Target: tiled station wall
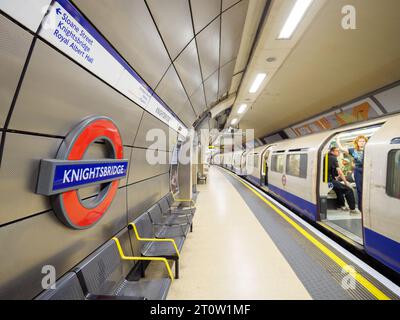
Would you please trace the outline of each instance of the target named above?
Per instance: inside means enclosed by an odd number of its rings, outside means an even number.
[[[169,191],[169,160],[178,135],[163,123],[55,49],[5,15],[0,14],[0,135],[1,139],[0,196],[0,298],[31,299],[41,291],[42,268],[45,264],[56,267],[57,279],[86,257]],[[118,193],[106,214],[94,227],[86,230],[73,230],[63,225],[52,211],[49,198],[35,194],[39,160],[45,158],[54,158],[62,140],[81,120],[90,115],[102,115],[111,117],[119,127],[124,143],[124,157],[130,159],[129,177],[120,182]],[[168,145],[155,151],[165,155],[168,160],[166,164],[150,165],[146,160],[146,152],[153,143],[146,141],[146,133],[153,128],[161,129],[167,135]],[[103,144],[94,144],[85,157],[96,158],[104,156]],[[81,191],[81,197],[90,197],[96,194],[97,188],[89,188]],[[133,252],[126,238],[125,251]]]

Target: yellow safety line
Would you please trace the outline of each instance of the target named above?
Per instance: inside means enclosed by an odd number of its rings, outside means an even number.
[[[294,221],[285,214],[277,207],[258,192],[249,186],[234,175],[228,171],[226,172],[229,174],[240,182],[247,188],[268,205],[299,232],[325,254],[344,270],[349,270],[349,265],[309,233]],[[379,300],[392,300],[368,280],[356,271],[354,272],[348,273],[365,288],[374,296]]]
[[[173,244],[175,250],[178,257],[180,256],[178,248],[174,239],[169,239],[165,238],[161,239],[157,238],[141,238],[139,234],[136,225],[133,223],[128,224],[132,226],[136,237],[138,241],[153,242],[169,242]]]
[[[116,243],[120,256],[122,260],[135,261],[157,261],[164,262],[166,268],[171,279],[171,281],[175,281],[170,267],[166,258],[156,257],[139,257],[125,256],[125,255],[122,249],[120,242],[118,238],[114,237],[113,239]]]

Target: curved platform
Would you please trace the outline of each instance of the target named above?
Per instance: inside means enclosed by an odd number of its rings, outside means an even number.
[[[399,299],[400,288],[308,224],[267,196],[227,170],[214,166],[210,168],[209,180],[207,184],[198,186],[200,193],[197,201],[196,232],[189,235],[190,240],[182,252],[181,278],[175,282],[168,295],[168,299],[286,299],[348,300]]]

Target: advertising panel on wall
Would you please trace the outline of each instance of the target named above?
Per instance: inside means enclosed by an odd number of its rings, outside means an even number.
[[[170,170],[170,189],[173,194],[177,194],[179,191],[179,181],[178,177],[179,161],[179,155],[182,144],[181,142],[178,142],[173,151],[172,156]]]
[[[333,129],[350,124],[370,120],[388,114],[400,112],[400,105],[398,102],[398,97],[400,97],[400,86],[396,83],[377,91],[379,92],[372,93],[366,98],[360,98],[354,102],[348,103],[336,108],[332,111],[325,113],[306,121],[288,128],[284,130],[287,135],[292,138]]]
[[[371,99],[365,99],[341,108],[340,109],[312,119],[299,125],[298,125],[291,128],[296,132],[297,136],[302,136],[323,131],[337,128],[341,126],[357,122],[369,120],[384,114]]]

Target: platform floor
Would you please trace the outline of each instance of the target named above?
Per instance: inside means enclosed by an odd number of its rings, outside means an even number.
[[[376,284],[368,289],[353,279],[336,263],[331,258],[277,213],[263,200],[236,178],[220,167],[211,166],[207,184],[197,186],[200,193],[197,200],[197,210],[194,222],[194,232],[189,235],[180,257],[180,279],[175,280],[169,291],[167,299],[300,299],[373,299],[385,297],[396,298],[387,288]],[[347,265],[345,258],[325,243],[321,244],[338,259]],[[354,267],[364,280],[374,282],[370,275]]]
[[[246,203],[222,171],[215,167],[211,167],[207,184],[198,186],[199,194],[197,201],[197,210],[194,223],[194,232],[189,235],[182,252],[180,260],[180,279],[175,281],[171,287],[167,299],[311,299],[311,297],[282,254],[260,224]]]

